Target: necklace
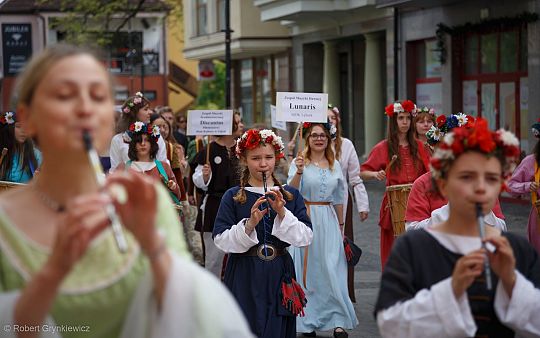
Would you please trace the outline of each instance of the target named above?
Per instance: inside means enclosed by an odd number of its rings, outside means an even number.
[[[66,210],[65,205],[62,204],[52,198],[40,190],[39,189],[35,183],[33,184],[34,190],[40,199],[46,207],[57,213],[61,213],[65,211]]]

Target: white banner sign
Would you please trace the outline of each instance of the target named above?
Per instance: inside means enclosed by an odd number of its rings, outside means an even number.
[[[294,122],[327,122],[328,98],[328,94],[314,93],[277,92],[276,109],[276,118],[279,121]]]
[[[278,129],[282,130],[287,131],[287,129],[286,122],[282,121],[277,121],[276,118],[276,106],[272,105],[271,106],[271,123],[272,127]]]
[[[187,117],[187,135],[232,135],[233,112],[232,110],[189,110]]]

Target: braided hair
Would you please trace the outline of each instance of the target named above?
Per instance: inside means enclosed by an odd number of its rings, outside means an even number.
[[[243,205],[246,201],[245,188],[249,181],[250,175],[248,167],[245,164],[240,167],[240,189],[233,198],[234,201]],[[275,184],[277,184],[281,193],[287,201],[291,201],[293,199],[293,195],[291,193],[284,189],[282,185],[273,172],[272,172],[271,176]]]

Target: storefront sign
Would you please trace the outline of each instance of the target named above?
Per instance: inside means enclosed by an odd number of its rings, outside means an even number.
[[[271,123],[272,127],[278,129],[282,130],[287,131],[286,122],[282,121],[277,121],[276,118],[276,106],[272,105],[271,105]]]
[[[232,110],[189,110],[187,117],[187,135],[232,135],[233,112]]]
[[[276,116],[278,121],[295,122],[327,122],[328,98],[328,94],[314,93],[277,92],[276,107]]]
[[[7,24],[2,24],[2,41],[3,63],[4,76],[13,76],[20,73],[32,55],[32,43],[31,24],[18,24],[11,23]]]
[[[198,65],[198,80],[205,81],[210,81],[215,79],[215,70],[214,63],[211,61],[200,61]]]

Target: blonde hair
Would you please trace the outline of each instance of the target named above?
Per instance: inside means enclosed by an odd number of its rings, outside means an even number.
[[[329,164],[330,169],[333,170],[334,168],[334,163],[336,159],[334,152],[332,149],[332,142],[330,133],[322,124],[313,123],[309,127],[306,133],[305,142],[305,147],[302,154],[305,160],[305,164],[308,165],[311,161],[311,149],[309,145],[309,136],[314,126],[320,126],[323,130],[327,137],[328,142],[325,151],[325,156]]]
[[[101,65],[95,52],[89,49],[77,46],[66,44],[55,44],[48,47],[38,54],[34,56],[31,60],[25,67],[23,71],[18,77],[16,81],[15,87],[16,105],[31,105],[36,89],[50,69],[57,63],[67,57],[82,55],[87,55],[92,57]],[[109,77],[111,92],[111,97],[113,91],[112,78],[104,68]]]

